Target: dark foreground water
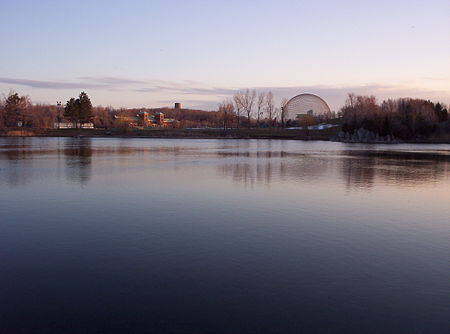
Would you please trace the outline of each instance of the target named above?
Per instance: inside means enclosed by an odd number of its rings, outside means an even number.
[[[450,145],[412,145],[374,146],[319,142],[223,140],[2,138],[0,147],[0,333],[367,333],[450,333]]]

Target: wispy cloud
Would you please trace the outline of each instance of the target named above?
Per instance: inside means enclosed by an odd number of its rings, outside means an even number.
[[[101,88],[105,85],[100,84],[75,82],[53,81],[34,80],[9,78],[0,77],[0,83],[15,85],[25,86],[33,88],[46,89],[64,89],[97,88]]]
[[[345,102],[348,93],[354,93],[358,95],[374,95],[381,101],[385,99],[403,97],[412,97],[428,99],[450,103],[450,91],[440,90],[433,90],[402,86],[379,84],[372,84],[368,85],[342,86],[270,86],[248,87],[259,92],[265,92],[272,91],[278,103],[283,97],[290,98],[301,93],[311,93],[321,96],[329,105],[332,110],[338,110]],[[230,96],[237,91],[236,89],[213,88],[204,90],[201,89],[186,90],[184,94],[194,94],[205,98],[201,103],[198,98],[192,106],[202,109],[215,109],[218,103],[225,97]]]
[[[0,83],[11,85],[19,85],[37,89],[60,90],[69,89],[109,91],[111,92],[122,91],[125,99],[128,93],[137,94],[141,93],[154,95],[153,103],[170,102],[169,98],[173,97],[182,102],[194,107],[199,107],[203,109],[214,109],[221,100],[234,94],[237,90],[241,90],[247,87],[210,87],[206,84],[197,81],[187,80],[174,81],[160,80],[138,80],[131,78],[112,77],[107,76],[103,77],[81,77],[73,81],[49,81],[0,77]],[[302,86],[256,86],[247,88],[259,91],[272,91],[278,101],[285,97],[289,98],[301,93],[311,93],[319,95],[326,100],[332,109],[337,110],[342,106],[348,93],[352,92],[356,94],[377,96],[380,100],[395,97],[415,97],[439,100],[445,103],[450,103],[450,90],[437,90],[417,88],[410,85],[390,85],[374,83],[365,85],[331,86],[318,85]],[[108,104],[109,100],[98,102]],[[101,93],[107,99],[107,94]],[[437,80],[446,78],[433,78]]]
[[[24,79],[0,77],[0,83],[24,86],[41,89],[102,89],[106,90],[111,89],[116,89],[122,87],[128,87],[132,85],[142,85],[147,82],[137,80],[114,77],[82,77],[75,81],[63,81],[41,80]]]
[[[324,86],[320,85],[304,86],[266,86],[248,87],[259,92],[266,92],[271,91],[277,100],[281,100],[284,97],[290,98],[301,93],[310,93],[318,95],[325,99],[333,110],[338,110],[344,103],[348,93],[354,93],[360,95],[374,95],[380,100],[398,97],[414,97],[441,100],[449,104],[450,100],[450,91],[438,90],[430,90],[418,88],[397,85],[375,84],[367,84],[369,85],[339,86]],[[136,90],[139,92],[168,92],[179,95],[183,95],[197,97],[194,99],[187,99],[183,101],[190,103],[194,106],[204,109],[211,109],[216,107],[218,102],[225,97],[233,95],[237,90],[246,88],[222,88],[224,87],[208,88],[194,87],[187,85],[183,87],[179,85],[175,86],[167,85],[159,85],[147,88],[143,88]]]
[[[232,94],[235,90],[227,88],[204,88],[200,82],[189,80],[176,81],[154,80],[147,80],[147,81],[116,77],[81,77],[74,81],[62,81],[40,80],[0,77],[0,83],[23,86],[40,89],[90,89],[109,90],[122,88],[124,90],[128,90],[145,93],[150,92],[174,92],[179,94],[202,95],[217,95]]]
[[[212,95],[217,96],[228,95],[233,94],[237,89],[225,88],[206,88],[187,86],[182,86],[160,85],[156,85],[152,87],[147,87],[135,89],[136,92],[171,92],[179,94],[188,95],[205,95],[203,96]]]
[[[80,77],[79,79],[83,80],[84,81],[82,82],[103,84],[107,86],[137,85],[141,85],[146,83],[146,81],[131,79],[127,78],[113,77]]]

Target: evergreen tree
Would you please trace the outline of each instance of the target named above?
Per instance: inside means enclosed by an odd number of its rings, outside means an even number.
[[[437,103],[434,108],[435,108],[435,112],[437,117],[438,117],[439,122],[443,122],[447,120],[448,118],[448,113],[447,109],[443,107],[441,103]]]
[[[21,122],[24,127],[24,114],[26,110],[29,103],[28,99],[24,96],[20,96],[16,93],[11,92],[6,99],[4,108],[5,112],[5,123],[9,126],[17,126]]]
[[[78,117],[78,104],[77,99],[73,98],[71,98],[66,104],[64,110],[64,117],[71,121],[71,122],[75,123],[76,128],[77,127]]]
[[[93,116],[92,113],[92,105],[90,100],[88,96],[85,92],[81,92],[78,99],[72,98],[66,103],[64,113],[64,117],[75,123],[75,127],[81,126],[85,123],[92,121]]]
[[[93,116],[92,113],[92,105],[90,100],[88,96],[85,92],[81,92],[78,99],[77,98],[78,104],[78,109],[79,107],[78,114],[78,119],[80,123],[80,125],[84,123],[88,123],[88,122],[92,121]]]

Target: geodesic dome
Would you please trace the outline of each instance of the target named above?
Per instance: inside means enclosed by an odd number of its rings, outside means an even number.
[[[286,116],[286,120],[294,120],[298,119],[298,115],[311,114],[316,116],[326,114],[331,111],[327,103],[323,99],[316,95],[312,94],[305,93],[296,96],[290,99],[287,103],[285,107]]]

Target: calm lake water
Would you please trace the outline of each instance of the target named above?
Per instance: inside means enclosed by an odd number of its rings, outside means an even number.
[[[332,333],[450,333],[450,145],[366,145],[318,142],[259,140],[94,139],[58,138],[0,138],[0,333]]]

